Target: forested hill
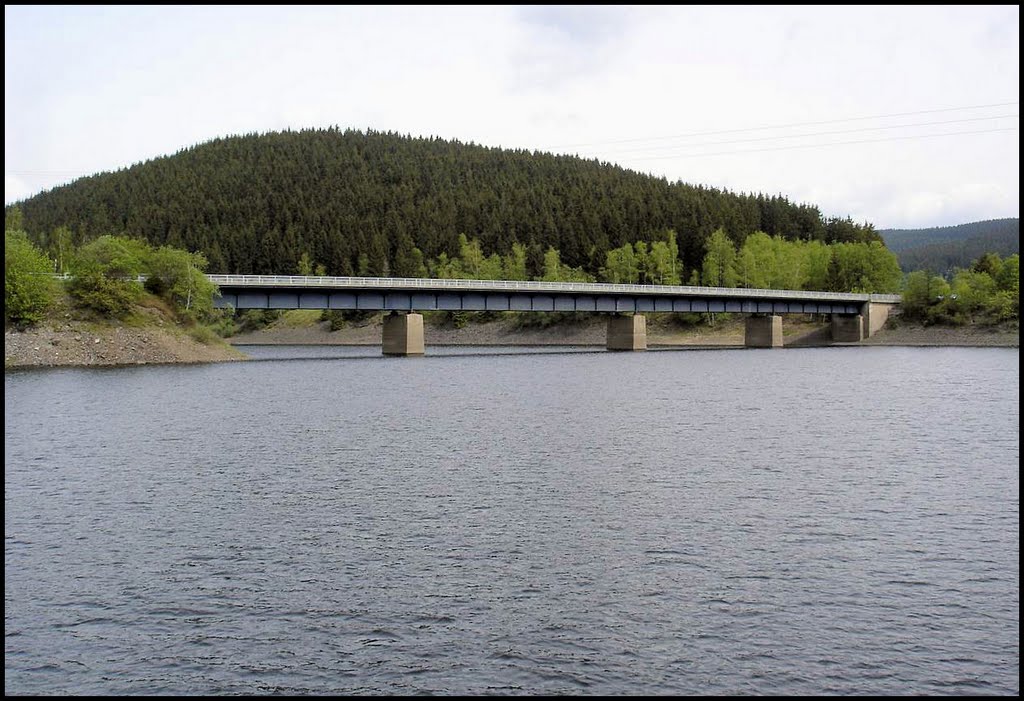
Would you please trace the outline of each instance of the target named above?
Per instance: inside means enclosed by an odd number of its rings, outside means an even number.
[[[294,273],[303,254],[332,274],[404,275],[410,249],[418,248],[415,259],[457,255],[460,233],[479,240],[485,254],[508,252],[514,242],[526,246],[528,270],[536,275],[549,248],[560,250],[562,263],[594,272],[605,263],[606,252],[626,243],[663,237],[670,228],[678,234],[679,257],[687,270],[699,266],[709,234],[721,226],[737,245],[755,230],[790,238],[845,242],[882,240],[870,224],[857,224],[848,218],[824,218],[815,205],[792,203],[780,196],[737,194],[711,187],[674,183],[593,160],[376,132],[329,129],[225,137],[112,173],[87,177],[20,202],[25,228],[35,240],[43,240],[58,227],[69,226],[76,245],[106,233],[143,237],[151,243],[201,251],[209,258],[211,272],[256,273]]]
[[[957,268],[968,268],[972,262],[985,253],[995,253],[1001,256],[1019,254],[1019,217],[969,223],[955,226],[920,229],[896,229],[880,231],[888,248],[897,254],[901,267],[904,271],[925,270],[946,274]]]

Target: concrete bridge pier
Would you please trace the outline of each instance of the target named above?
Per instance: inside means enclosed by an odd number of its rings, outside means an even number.
[[[767,315],[765,316],[751,316],[747,318],[745,326],[745,346],[753,348],[783,348],[782,316],[776,315]]]
[[[646,318],[638,313],[631,316],[614,315],[609,318],[607,328],[607,350],[620,351],[638,351],[647,349]]]
[[[382,337],[383,354],[387,356],[414,356],[423,355],[425,350],[423,319],[422,315],[414,313],[400,314],[396,312],[392,312],[384,318]]]
[[[831,320],[831,333],[833,342],[844,343],[860,343],[864,338],[864,329],[865,327],[863,315],[857,314],[833,314]]]

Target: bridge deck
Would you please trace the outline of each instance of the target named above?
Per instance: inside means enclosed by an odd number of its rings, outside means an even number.
[[[857,314],[866,302],[889,304],[900,303],[899,295],[680,286],[525,281],[289,276],[209,275],[210,280],[219,286],[222,295],[217,301],[218,306],[235,308],[405,310],[645,312],[712,312]]]
[[[530,281],[452,279],[343,277],[321,276],[237,275],[207,275],[219,287],[263,288],[357,289],[362,290],[450,291],[455,290],[606,294],[654,295],[664,296],[723,297],[819,300],[865,302],[900,303],[900,295],[815,291],[656,285]]]

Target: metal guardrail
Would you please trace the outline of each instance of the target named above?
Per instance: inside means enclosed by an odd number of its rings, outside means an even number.
[[[208,274],[207,278],[219,286],[348,289],[389,289],[415,291],[493,291],[570,293],[710,297],[721,297],[829,300],[858,302],[901,303],[901,295],[812,291],[778,290],[692,286],[646,285],[597,283],[452,279],[342,277],[320,276],[233,275]]]

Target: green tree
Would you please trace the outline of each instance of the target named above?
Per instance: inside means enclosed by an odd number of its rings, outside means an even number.
[[[1004,260],[994,253],[988,252],[976,259],[969,269],[956,271],[951,286],[951,293],[939,311],[951,323],[964,323],[968,321],[983,323],[997,323],[1019,318],[1019,256],[1015,254]]]
[[[775,288],[776,250],[771,237],[767,233],[758,231],[749,235],[744,242],[738,254],[735,267],[737,274],[738,281],[743,287],[757,289]]]
[[[218,289],[203,273],[207,265],[205,257],[199,253],[193,253],[170,247],[164,246],[151,253],[147,260],[147,271],[146,288],[168,300],[181,315],[191,319],[206,319],[213,313],[215,296]]]
[[[894,293],[899,289],[902,279],[902,275],[897,256],[889,250],[879,241],[870,241],[859,245],[866,248],[867,252],[869,271],[868,278],[869,282],[867,292],[882,293]]]
[[[775,272],[772,282],[773,289],[794,290],[801,289],[805,276],[803,247],[805,242],[797,241],[787,241],[779,236],[774,236],[772,240],[775,264]]]
[[[762,280],[757,259],[751,247],[745,243],[738,252],[735,265],[735,269],[737,274],[738,286],[745,288],[758,288],[763,286],[758,284]]]
[[[471,279],[482,279],[485,262],[485,257],[479,241],[475,239],[470,240],[465,234],[460,234],[459,238],[460,248],[459,257],[461,261],[461,269],[466,278]]]
[[[461,260],[457,257],[449,259],[446,253],[442,252],[432,266],[432,276],[441,279],[466,279],[466,275],[462,269]]]
[[[24,231],[5,229],[5,322],[22,327],[33,325],[41,321],[55,300],[58,289],[57,283],[52,276],[52,263],[45,255],[29,241]]]
[[[837,243],[831,245],[832,255],[828,270],[828,290],[846,292],[890,293],[898,290],[902,281],[902,276],[896,256],[876,240],[865,243]]]
[[[78,251],[71,270],[72,276],[68,283],[68,292],[80,306],[91,309],[103,316],[118,318],[127,315],[144,290],[138,279],[148,271],[148,260],[153,250],[143,241],[109,235],[104,235],[82,246]]]
[[[671,259],[671,278],[681,282],[682,278],[682,264],[679,257],[680,253],[678,242],[678,236],[675,229],[670,229],[666,231],[666,242],[668,249],[668,253]],[[668,284],[680,284],[678,282]]]
[[[562,268],[560,258],[560,254],[558,250],[552,247],[547,250],[544,256],[544,274],[542,278],[543,281],[563,281]]]
[[[5,209],[5,231],[24,231],[24,219],[22,211],[19,206],[13,206]]]
[[[996,279],[999,277],[1003,264],[1002,260],[998,254],[991,252],[987,252],[974,261],[971,267],[973,271],[987,273],[991,278]]]
[[[997,310],[997,315],[1000,320],[1019,319],[1019,254],[1013,254],[1003,260],[998,277],[996,281],[999,291],[999,298],[995,303]]]
[[[829,265],[831,261],[831,250],[824,242],[814,240],[803,243],[804,277],[801,288],[806,290],[823,291],[828,290],[828,279]]]
[[[988,273],[971,270],[962,270],[957,272],[951,285],[951,293],[947,305],[955,319],[959,321],[972,320],[986,309],[997,290],[996,283]]]
[[[653,241],[647,256],[648,280],[651,284],[671,285],[679,285],[681,280],[677,270],[678,247],[675,243],[675,231],[668,232],[669,241]]]
[[[641,240],[634,243],[633,247],[637,268],[639,275],[637,282],[641,284],[649,283],[649,279],[650,269],[648,245],[646,241]]]
[[[925,271],[915,271],[908,274],[902,296],[902,307],[903,315],[909,319],[928,320],[933,317],[933,307],[950,295],[950,288],[947,282],[941,277],[932,275]]]
[[[608,282],[618,284],[632,284],[639,281],[639,268],[632,244],[627,243],[622,246],[608,251],[606,255],[605,265],[601,270],[601,277]]]
[[[996,281],[1000,290],[1008,291],[1014,294],[1019,294],[1019,254],[1013,254],[1003,260]]]
[[[51,231],[49,235],[42,238],[45,250],[54,261],[54,272],[64,273],[68,270],[73,249],[72,232],[67,226],[59,226]]]
[[[385,238],[379,231],[371,235],[367,261],[367,271],[370,276],[377,277],[388,277],[390,274],[390,264],[388,258],[388,247]]]
[[[109,276],[101,264],[92,259],[77,261],[72,276],[67,285],[68,293],[82,307],[93,310],[103,316],[117,318],[127,316],[142,293],[142,287],[136,280]]]
[[[505,256],[503,260],[503,278],[507,280],[528,280],[529,276],[527,270],[527,250],[525,246],[517,242],[512,244],[510,253]]]
[[[712,233],[707,242],[707,252],[704,258],[702,268],[702,281],[706,286],[731,288],[736,286],[738,279],[735,268],[736,251],[732,242],[723,229],[719,228]]]
[[[404,278],[419,278],[426,277],[427,273],[422,251],[415,245],[411,236],[407,232],[403,232],[399,237],[394,258],[394,276]]]
[[[544,281],[569,282],[592,282],[594,279],[581,268],[561,264],[561,256],[559,251],[553,247],[548,249],[544,256],[544,274],[540,279]]]
[[[143,274],[146,267],[146,260],[151,250],[150,246],[141,240],[109,235],[104,235],[81,247],[78,252],[78,263],[95,263],[107,277],[131,280]]]

